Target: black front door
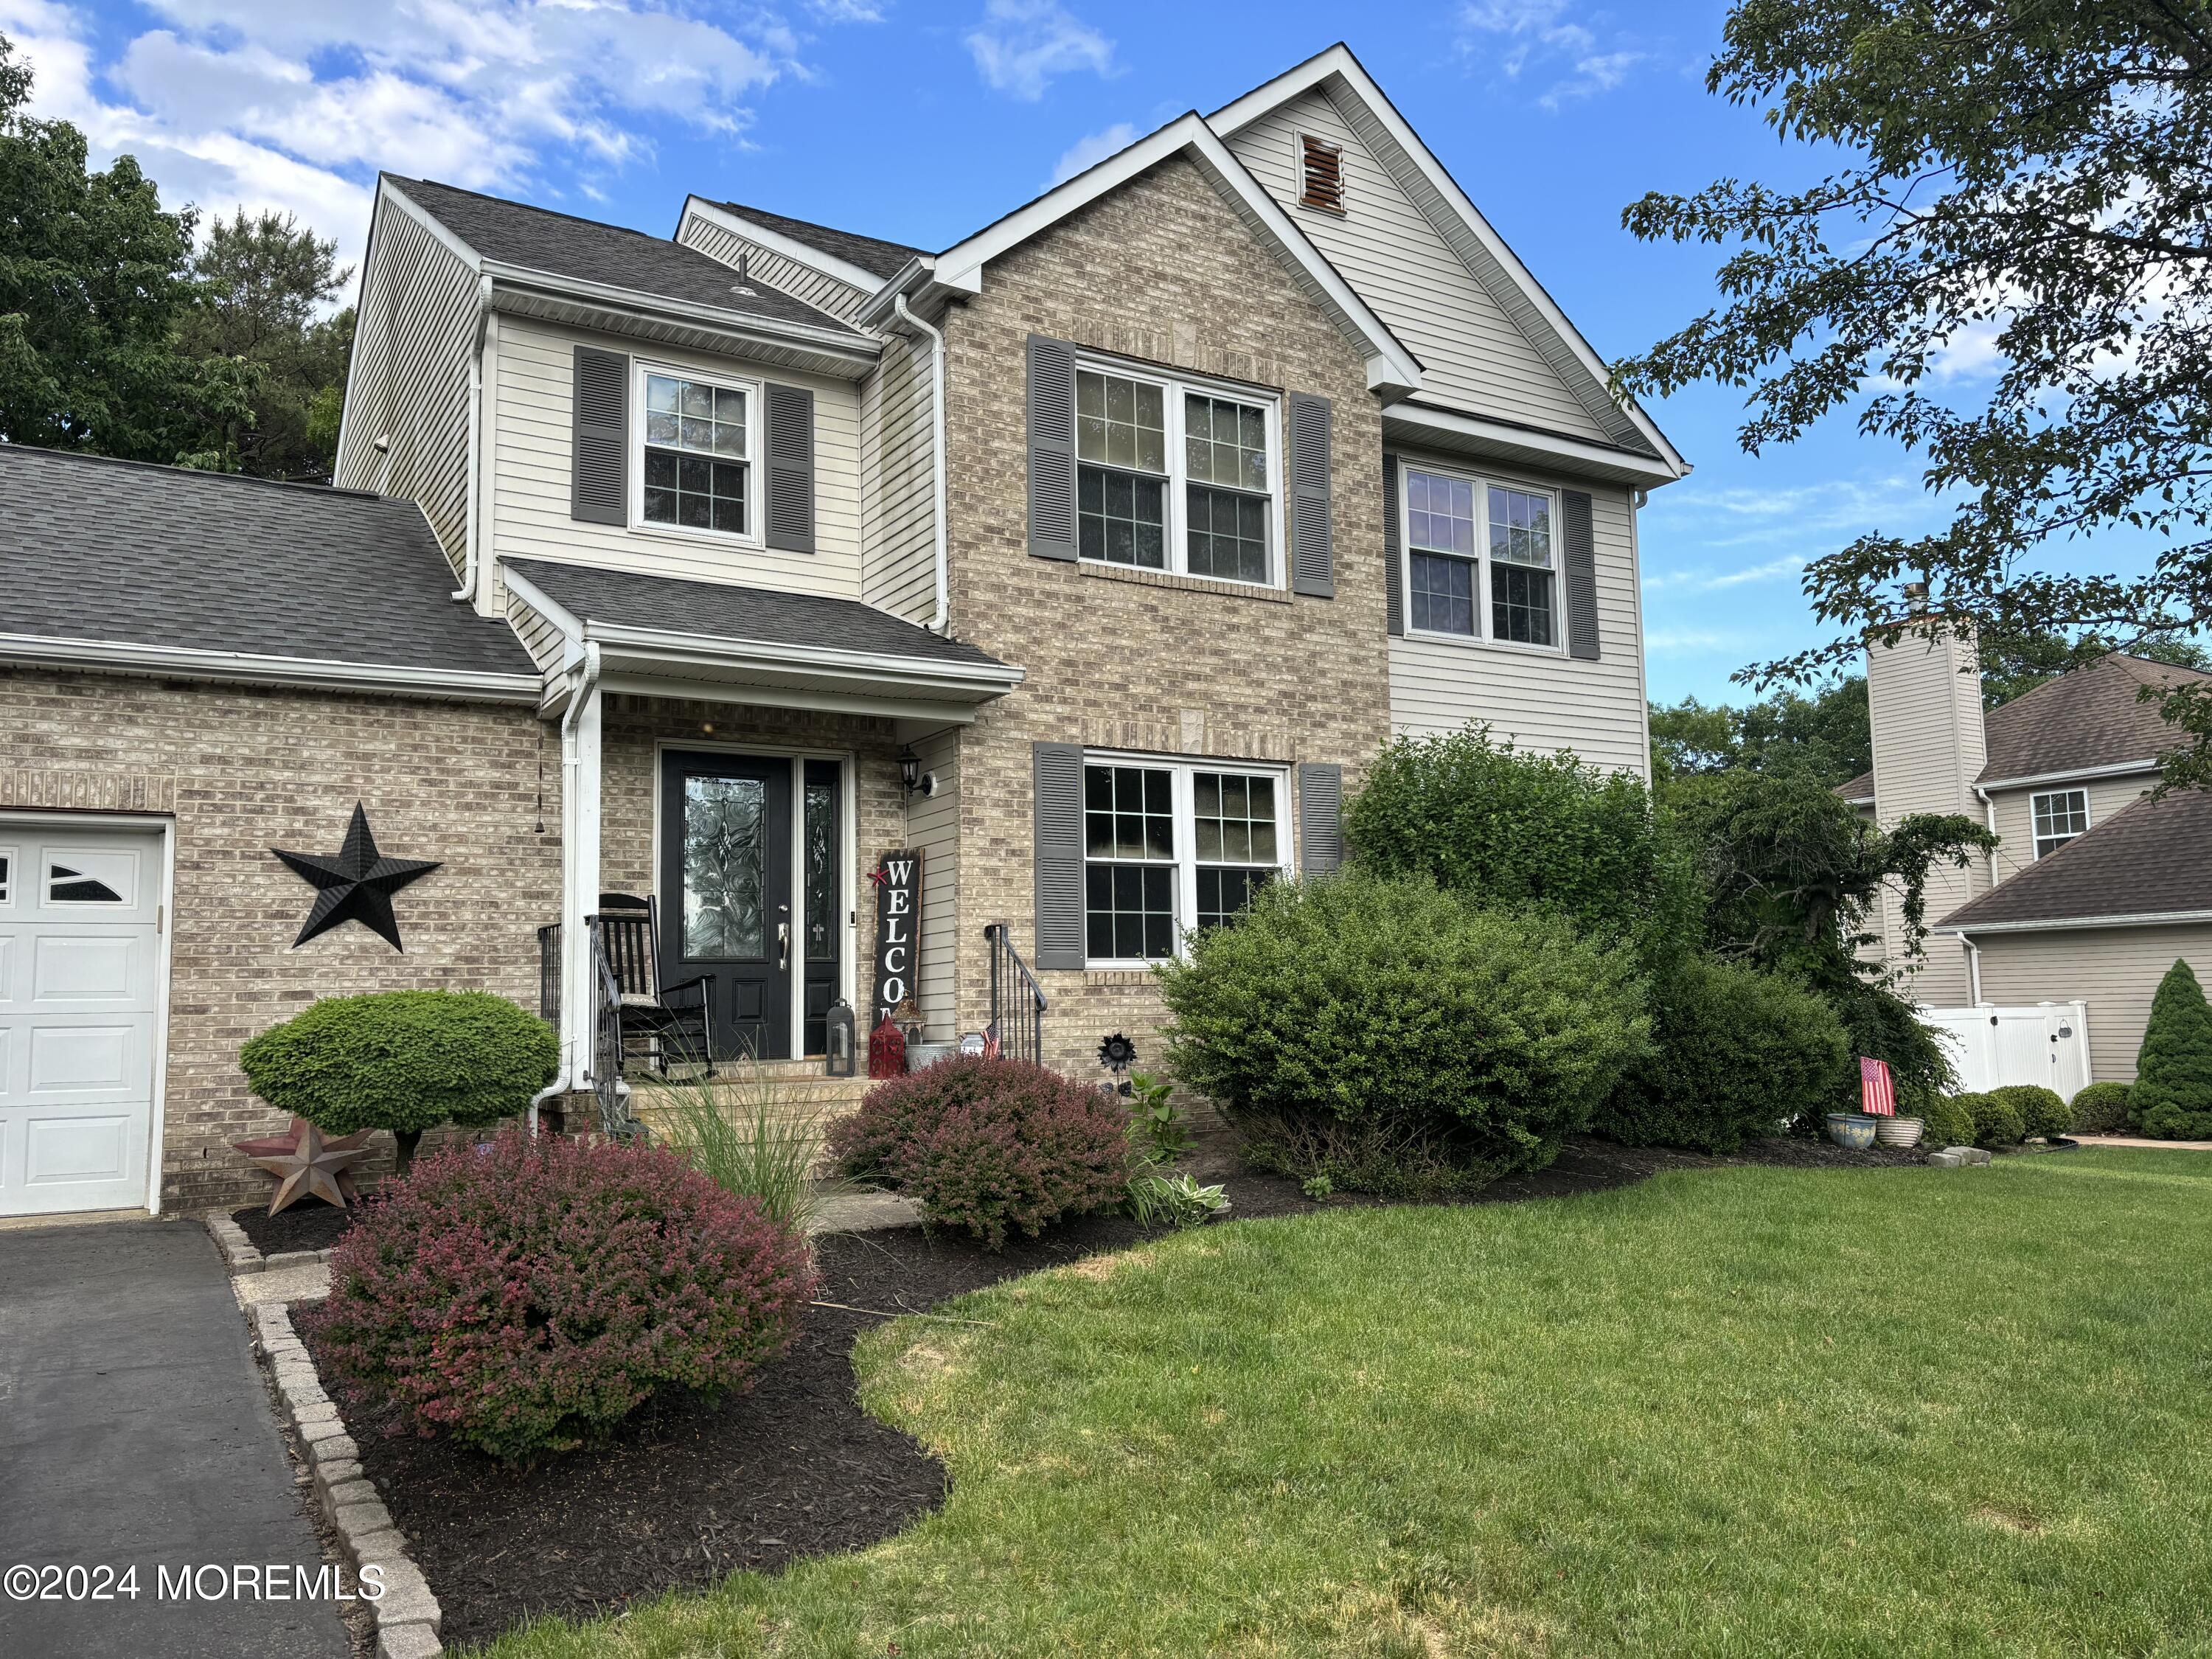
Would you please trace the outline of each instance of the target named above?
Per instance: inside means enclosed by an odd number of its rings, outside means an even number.
[[[790,1054],[792,967],[798,946],[792,908],[793,764],[787,759],[670,751],[663,758],[661,858],[662,976],[671,985],[707,973],[715,976],[711,1004],[717,1058],[787,1058]]]

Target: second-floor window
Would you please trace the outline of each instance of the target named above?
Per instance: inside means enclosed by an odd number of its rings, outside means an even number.
[[[636,453],[638,521],[641,526],[749,539],[757,539],[754,466],[758,386],[677,368],[641,363],[638,369]]]
[[[1265,398],[1085,364],[1076,374],[1079,554],[1085,561],[1261,586],[1279,586],[1274,407]]]
[[[1414,632],[1553,649],[1560,647],[1555,497],[1551,492],[1528,489],[1434,469],[1406,465],[1401,470],[1409,623]]]
[[[2035,857],[2041,858],[2087,831],[2090,825],[2087,790],[2073,789],[2037,793],[2032,797],[2031,805]]]

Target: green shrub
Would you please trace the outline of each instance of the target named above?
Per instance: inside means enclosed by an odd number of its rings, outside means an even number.
[[[1972,1097],[1930,1095],[1920,1103],[1917,1114],[1923,1119],[1923,1144],[1933,1149],[1974,1145],[1977,1133],[1975,1120],[1969,1102]]]
[[[1970,1092],[1954,1097],[1970,1112],[1973,1124],[1972,1144],[1987,1148],[2018,1144],[2022,1139],[2025,1127],[2016,1105],[1994,1093]]]
[[[1197,936],[1186,959],[1158,970],[1168,1010],[1167,1057],[1183,1083],[1212,1099],[1244,1131],[1255,1160],[1297,1178],[1328,1174],[1337,1187],[1398,1193],[1458,1189],[1550,1163],[1565,1135],[1582,1129],[1647,1039],[1649,1022],[1632,956],[1585,940],[1560,919],[1482,909],[1473,898],[1419,878],[1389,879],[1357,872],[1321,882],[1270,884],[1237,924]]]
[[[1631,1066],[1592,1123],[1596,1132],[1628,1145],[1664,1144],[1727,1152],[1804,1115],[1817,1115],[1834,1107],[1846,1079],[1851,1057],[1842,1026],[1825,1000],[1780,977],[1711,957],[1692,957],[1670,975],[1654,1000],[1653,1051]]]
[[[391,1130],[400,1141],[403,1164],[422,1131],[444,1121],[481,1126],[525,1113],[533,1096],[552,1081],[558,1065],[558,1042],[546,1023],[501,997],[475,991],[410,990],[325,999],[245,1043],[240,1062],[254,1091],[274,1109],[306,1119],[332,1136],[373,1129]]]
[[[2075,1133],[2095,1134],[2125,1134],[2130,1127],[2130,1090],[2127,1085],[2110,1081],[2092,1084],[2077,1091],[2070,1103]]]
[[[2066,1134],[2074,1120],[2063,1097],[2046,1086],[2030,1085],[2004,1085],[1991,1092],[2009,1103],[2021,1117],[2024,1139],[2051,1139]]]
[[[2212,1138],[2212,1012],[2189,964],[2178,959],[2159,985],[2138,1059],[2136,1080],[2129,1092],[2132,1126],[2147,1137],[2187,1139]]]

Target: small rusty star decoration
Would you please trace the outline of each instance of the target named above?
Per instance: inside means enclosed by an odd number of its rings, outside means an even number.
[[[368,1152],[368,1131],[328,1139],[316,1126],[295,1116],[287,1133],[240,1141],[233,1145],[280,1181],[267,1212],[276,1214],[306,1195],[316,1196],[337,1207],[344,1207],[359,1196],[350,1171]]]

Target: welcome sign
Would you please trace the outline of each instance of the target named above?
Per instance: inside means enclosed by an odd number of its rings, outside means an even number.
[[[917,990],[918,935],[922,856],[918,851],[886,852],[870,877],[877,890],[876,966],[873,1024],[879,1024]]]

